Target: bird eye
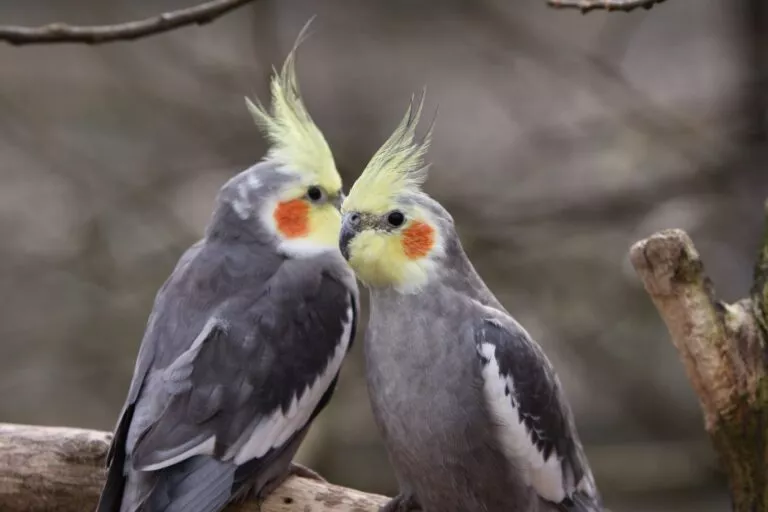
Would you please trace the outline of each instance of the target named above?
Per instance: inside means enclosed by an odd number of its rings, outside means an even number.
[[[307,191],[307,196],[311,201],[316,202],[323,198],[323,191],[319,187],[315,186],[310,186]]]
[[[387,221],[391,226],[398,227],[402,225],[405,221],[405,215],[399,211],[396,210],[389,213],[387,217]]]

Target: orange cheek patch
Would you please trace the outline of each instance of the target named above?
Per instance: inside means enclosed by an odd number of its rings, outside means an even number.
[[[289,238],[304,236],[309,233],[309,205],[304,201],[299,199],[278,203],[274,211],[274,217],[277,227],[282,234]]]
[[[434,231],[432,227],[425,223],[421,222],[415,222],[403,231],[402,244],[405,255],[410,259],[417,259],[426,256],[432,248],[434,244]]]

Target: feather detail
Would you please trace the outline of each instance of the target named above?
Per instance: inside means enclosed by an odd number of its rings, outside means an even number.
[[[396,196],[409,192],[418,192],[426,179],[429,165],[424,163],[424,158],[431,142],[434,120],[423,139],[419,142],[415,138],[415,130],[422,112],[426,93],[424,90],[417,104],[414,96],[401,122],[389,138],[374,155],[352,188],[343,205],[343,211],[364,211],[381,214],[391,208]]]
[[[267,159],[287,168],[291,171],[307,176],[308,180],[325,188],[330,192],[340,190],[342,183],[331,151],[323,135],[310,116],[303,102],[296,77],[295,64],[295,55],[298,47],[305,38],[309,26],[312,20],[310,19],[300,32],[279,73],[275,70],[270,87],[272,98],[272,114],[257,98],[255,102],[245,98],[247,108],[272,145],[267,154]]]
[[[341,338],[326,366],[308,386],[296,393],[287,409],[278,408],[266,419],[260,419],[244,444],[234,455],[233,462],[239,466],[250,460],[262,457],[271,449],[280,447],[286,443],[309,422],[310,417],[333,380],[338,374],[347,351],[353,334],[352,330],[354,322],[354,310],[351,304],[346,313]]]

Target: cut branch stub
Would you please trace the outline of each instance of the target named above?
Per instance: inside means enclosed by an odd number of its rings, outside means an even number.
[[[631,260],[654,303],[661,314],[671,334],[673,342],[678,350],[690,380],[701,402],[708,431],[712,428],[718,416],[726,412],[733,401],[733,395],[746,390],[740,384],[746,380],[744,365],[738,354],[737,345],[729,343],[729,329],[725,323],[726,316],[732,320],[727,323],[738,329],[742,326],[733,319],[746,320],[740,305],[728,306],[719,302],[715,299],[713,286],[704,273],[700,257],[688,235],[679,230],[668,230],[654,235],[636,244],[631,250]]]
[[[718,301],[699,255],[687,234],[680,230],[665,230],[637,243],[631,248],[630,259],[667,327],[702,406],[706,428],[722,461],[723,468],[728,476],[734,508],[738,512],[768,511],[768,380],[766,376],[765,339],[766,283],[768,276],[768,230],[756,267],[752,297],[730,304]]]

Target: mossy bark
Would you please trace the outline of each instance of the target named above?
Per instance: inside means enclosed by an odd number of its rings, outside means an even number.
[[[704,271],[704,266],[690,238],[680,230],[663,231],[633,245],[630,255],[633,264],[664,321],[679,352],[689,378],[699,398],[707,430],[719,455],[722,468],[728,479],[734,512],[768,512],[768,348],[768,221],[766,227],[754,272],[754,282],[750,297],[730,305],[717,300],[712,284]]]
[[[741,397],[736,400],[734,411],[720,419],[710,434],[721,461],[722,468],[727,475],[734,511],[739,512],[768,511],[768,379],[763,377],[757,397]]]

